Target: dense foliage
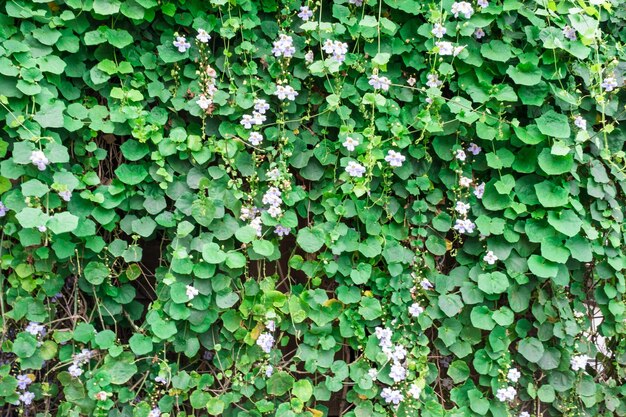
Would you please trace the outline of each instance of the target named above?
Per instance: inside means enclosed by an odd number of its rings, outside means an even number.
[[[4,416],[306,416],[626,416],[626,270],[624,211],[626,200],[626,92],[626,3],[622,0],[494,0],[425,2],[418,0],[346,0],[306,2],[267,0],[9,0],[0,2],[0,266],[2,333],[0,376],[0,414]]]

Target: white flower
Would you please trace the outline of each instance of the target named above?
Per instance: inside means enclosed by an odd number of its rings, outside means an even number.
[[[194,287],[190,285],[187,285],[186,288],[186,293],[187,297],[191,300],[196,297],[199,293],[199,291]]]
[[[431,88],[436,88],[442,85],[442,83],[439,79],[437,74],[433,73],[429,73],[427,76],[427,80],[426,85]]]
[[[587,126],[587,123],[585,119],[580,116],[577,116],[574,122],[575,126],[576,126],[582,130],[586,130]]]
[[[391,329],[387,328],[376,327],[375,330],[375,335],[379,340],[379,346],[382,348],[388,348],[392,346],[391,339],[393,333]]]
[[[353,177],[362,177],[363,175],[366,171],[365,167],[358,163],[353,161],[350,161],[345,169],[348,174]]]
[[[178,48],[178,51],[182,53],[186,52],[191,46],[191,45],[188,41],[187,43],[186,37],[182,36],[178,36],[174,42],[173,40],[173,45]]]
[[[38,226],[38,231],[42,232],[40,233],[45,233],[47,231],[47,227],[44,225]]]
[[[475,225],[471,220],[467,219],[456,219],[454,229],[458,231],[460,233],[466,234],[470,234],[474,231],[475,227]]]
[[[283,100],[287,99],[291,101],[294,101],[296,96],[298,96],[298,94],[294,89],[294,88],[288,85],[286,86],[278,85],[274,94],[281,100]]]
[[[469,212],[470,206],[469,204],[461,201],[456,202],[455,211],[461,215],[465,215]]]
[[[279,39],[273,42],[273,47],[272,52],[275,57],[285,57],[289,58],[292,57],[295,52],[295,48],[293,45],[293,41],[292,37],[285,34],[280,34]]]
[[[402,381],[406,379],[407,373],[407,369],[399,363],[395,362],[391,367],[389,377],[395,381],[397,383]]]
[[[21,404],[26,405],[30,405],[34,399],[35,398],[35,394],[27,391],[28,392],[24,392],[19,396],[19,400]]]
[[[475,196],[479,199],[482,199],[484,192],[485,188],[485,184],[484,182],[477,186],[476,186],[473,192]]]
[[[464,150],[460,149],[455,152],[455,158],[460,161],[465,161],[466,159],[466,154]]]
[[[589,356],[585,355],[579,355],[571,358],[570,362],[571,366],[571,369],[574,371],[584,370],[586,366],[589,359]]]
[[[204,110],[208,109],[208,107],[212,104],[212,100],[205,95],[201,93],[196,101],[197,105]]]
[[[483,29],[481,28],[476,28],[474,32],[474,36],[476,39],[480,39],[484,37],[486,35]]]
[[[208,42],[211,38],[211,36],[203,29],[198,29],[198,33],[196,37],[197,40],[203,43],[208,43]]]
[[[497,399],[502,402],[510,401],[514,401],[516,394],[517,396],[517,392],[515,388],[511,386],[507,387],[498,389],[496,395]]]
[[[5,216],[7,214],[8,210],[8,209],[1,201],[0,204],[0,218]]]
[[[363,4],[363,0],[349,0],[349,3],[354,5],[357,6],[361,6]]]
[[[252,118],[252,122],[257,125],[261,125],[265,122],[267,118],[264,114],[257,112],[253,112]]]
[[[96,400],[101,401],[105,401],[107,398],[107,394],[105,391],[101,391],[95,394],[95,396]]]
[[[386,346],[390,343],[390,339],[385,339],[386,345],[382,347],[383,352],[387,356],[388,360],[392,361],[397,362],[401,361],[405,359],[407,354],[406,348],[402,345],[398,344],[389,346]]]
[[[291,230],[291,228],[285,227],[281,225],[276,225],[274,233],[280,237],[283,237],[289,235]]]
[[[371,368],[368,370],[368,374],[372,380],[376,380],[378,375],[378,372],[376,368]]]
[[[279,169],[277,168],[273,168],[273,169],[267,172],[266,175],[270,180],[275,181],[279,180],[281,176],[281,173]]]
[[[493,251],[488,251],[486,255],[483,258],[484,261],[490,265],[494,265],[498,260],[497,256],[495,255]],[[520,372],[515,369],[510,369],[512,370],[508,372],[510,376],[510,372],[513,371]]]
[[[417,317],[424,312],[424,308],[419,305],[418,303],[413,303],[409,308],[408,310],[409,314],[413,317]]]
[[[474,11],[471,4],[467,2],[463,1],[459,2],[454,2],[452,5],[451,11],[455,18],[458,18],[459,14],[461,14],[467,19],[468,19],[473,15]]]
[[[406,157],[401,154],[400,153],[393,150],[389,150],[385,159],[392,167],[401,167],[403,163],[406,159]]]
[[[311,50],[309,50],[305,55],[305,62],[309,64],[311,64],[314,60],[314,52]]]
[[[308,6],[302,6],[300,7],[300,11],[298,14],[298,18],[299,16],[302,20],[307,21],[313,16],[313,12],[310,10]]]
[[[28,322],[30,323],[26,326],[25,331],[36,337],[39,335],[45,335],[46,331],[46,330],[45,326],[39,323],[33,322]]]
[[[410,388],[408,392],[410,396],[412,396],[415,400],[419,399],[422,390],[415,384],[411,384]]]
[[[254,104],[254,108],[257,112],[261,114],[265,114],[266,112],[270,107],[266,100],[262,99],[255,99]]]
[[[250,226],[254,228],[256,231],[258,237],[261,237],[262,235],[262,221],[261,217],[257,217],[253,219],[252,219],[250,223]]]
[[[87,363],[93,357],[94,353],[90,350],[85,348],[80,351],[80,352],[73,355],[73,362],[76,364],[81,365]]]
[[[605,91],[610,92],[614,90],[617,86],[618,85],[616,80],[614,76],[610,76],[605,78],[601,84],[601,87],[605,89]]]
[[[486,0],[477,0],[477,5],[481,7],[482,8],[487,8],[489,6],[489,2]]]
[[[249,136],[248,141],[254,146],[258,146],[263,140],[263,136],[258,132],[251,132]]]
[[[458,46],[454,47],[453,54],[455,57],[459,55],[466,47],[465,45],[463,46]]]
[[[31,154],[30,159],[31,163],[36,166],[40,171],[44,171],[49,163],[48,159],[42,151],[38,150],[34,150]]]
[[[370,76],[369,81],[368,83],[375,89],[380,89],[383,91],[388,91],[391,84],[391,82],[388,78],[384,76],[380,77],[376,74],[374,74]]]
[[[407,79],[407,84],[411,86],[414,86],[416,82],[416,79],[412,76]]]
[[[510,368],[507,374],[507,379],[512,382],[518,382],[521,376],[521,374],[519,370],[515,368]]]
[[[461,176],[459,180],[459,183],[461,187],[470,187],[471,183],[472,183],[472,179],[464,176]]]
[[[386,403],[392,403],[395,405],[399,405],[399,403],[403,401],[404,397],[399,390],[395,390],[391,388],[388,387],[383,389],[381,393],[381,397],[385,400]]]
[[[161,415],[161,410],[157,407],[155,407],[149,412],[148,417],[160,417]]]
[[[68,368],[68,372],[72,377],[76,378],[82,375],[83,371],[81,367],[78,364],[74,363]]]
[[[345,141],[342,144],[347,150],[351,152],[355,150],[356,146],[360,145],[358,140],[351,137],[346,137]]]
[[[482,150],[482,148],[474,143],[473,142],[468,146],[467,150],[475,156],[479,154]]]
[[[265,376],[268,378],[272,376],[274,369],[272,365],[267,365],[265,372]]]
[[[518,416],[519,417],[531,417],[530,413],[529,413],[525,411],[521,412]]]
[[[22,374],[17,376],[17,381],[18,387],[20,390],[24,390],[33,382],[28,375]]]
[[[266,332],[267,333],[262,333],[258,338],[256,342],[257,345],[266,353],[270,353],[274,343],[274,338],[271,334]]]
[[[563,28],[562,32],[564,37],[572,41],[574,41],[577,39],[577,35],[576,30],[568,25],[567,25]]]
[[[436,37],[441,39],[442,38],[443,38],[447,31],[447,29],[439,23],[435,23],[432,30],[432,34]]]
[[[269,320],[265,323],[265,327],[270,331],[275,331],[276,329],[275,321],[273,320]]]

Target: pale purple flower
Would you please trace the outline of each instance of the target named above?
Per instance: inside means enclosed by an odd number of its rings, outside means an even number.
[[[564,37],[572,41],[578,40],[577,39],[577,35],[576,30],[568,25],[567,25],[563,28],[562,32]]]
[[[155,382],[165,385],[169,384],[168,383],[168,380],[164,377],[160,376],[156,376],[158,377],[155,377]],[[206,351],[204,357],[206,354],[207,353],[211,353],[208,351]],[[206,359],[209,360],[211,359]]]
[[[240,124],[245,127],[243,128],[250,129],[251,129],[253,124],[255,124],[255,122],[252,115],[244,114],[241,119]]]
[[[391,86],[391,82],[388,78],[384,76],[380,77],[376,74],[374,74],[370,76],[369,81],[369,85],[370,85],[375,89],[379,89],[383,91],[388,91],[390,86]]]
[[[601,84],[601,87],[605,89],[605,91],[610,92],[614,90],[618,85],[616,80],[614,76],[609,76],[604,79]]]
[[[313,12],[310,10],[308,6],[302,6],[300,7],[300,11],[298,14],[298,18],[299,16],[302,20],[307,21],[313,16]]]
[[[393,334],[392,330],[386,327],[384,328],[380,327],[376,327],[375,330],[375,335],[379,340],[379,346],[384,349],[384,348],[388,348],[392,346],[391,339],[391,338]]]
[[[385,400],[386,403],[391,403],[397,406],[398,405],[403,401],[404,397],[399,390],[395,390],[391,388],[387,387],[383,389],[381,393],[381,397]]]
[[[265,372],[265,376],[268,378],[272,376],[274,369],[272,365],[267,365]]]
[[[0,204],[0,218],[5,216],[7,214],[8,210],[8,209],[1,201]]]
[[[254,108],[257,112],[261,114],[265,114],[266,112],[270,107],[266,100],[262,99],[255,99],[254,104]]]
[[[436,46],[439,50],[439,55],[444,56],[452,55],[454,52],[454,46],[451,42],[445,41],[440,41],[435,43]]]
[[[277,168],[273,168],[273,169],[267,172],[266,175],[271,181],[276,181],[280,179],[281,175],[281,173],[279,169]]]
[[[199,293],[199,290],[194,287],[190,285],[187,285],[186,288],[186,293],[187,297],[191,300],[195,298]]]
[[[305,55],[305,62],[309,64],[313,63],[314,61],[314,52],[311,50],[309,50]]]
[[[291,101],[295,100],[296,96],[298,96],[298,92],[295,91],[294,88],[288,85],[286,86],[278,85],[274,94],[278,97],[279,100],[283,100],[287,99]]]
[[[469,204],[461,201],[457,201],[455,208],[455,211],[461,215],[465,215],[469,212],[470,206]]]
[[[455,151],[455,158],[460,161],[465,161],[466,159],[466,154],[464,150],[463,149],[459,149]]]
[[[41,225],[37,227],[38,231],[42,233],[45,233],[47,231],[47,227],[45,225]]]
[[[71,199],[72,195],[71,191],[67,190],[63,190],[63,191],[58,192],[59,197],[63,200],[67,202],[69,202]]]
[[[459,14],[461,14],[467,19],[468,19],[473,15],[474,11],[472,6],[470,3],[463,1],[459,2],[454,2],[452,5],[451,11],[455,18],[458,18]]]
[[[210,98],[203,94],[200,94],[196,102],[197,105],[204,110],[208,109],[209,107],[212,103],[213,102]]]
[[[257,146],[261,144],[263,140],[263,136],[258,132],[251,132],[249,136],[248,140],[253,146]]]
[[[266,192],[263,197],[262,200],[263,204],[274,206],[279,206],[282,204],[281,191],[276,187],[270,187]]]
[[[574,121],[575,126],[583,130],[586,130],[587,126],[587,123],[585,119],[578,115]]]
[[[354,5],[357,6],[361,6],[363,4],[363,0],[349,0],[349,3]]]
[[[458,46],[454,47],[453,54],[454,57],[458,56],[464,49],[465,51],[466,46],[464,45],[462,46]]]
[[[518,416],[519,417],[531,417],[530,413],[529,413],[525,411],[521,412]]]
[[[475,156],[481,153],[482,149],[481,147],[476,144],[472,142],[468,147],[467,150]]]
[[[429,73],[427,76],[427,80],[426,85],[431,88],[436,88],[442,85],[442,81],[440,81],[437,74],[433,73]]]
[[[395,362],[391,367],[390,371],[389,376],[392,379],[397,383],[402,381],[406,379],[407,375],[407,369],[399,363]]]
[[[515,368],[510,368],[507,374],[507,379],[513,383],[518,382],[521,377],[521,374],[519,370]]]
[[[256,342],[257,345],[266,353],[270,353],[274,343],[274,338],[271,334],[266,332],[267,333],[262,333],[258,338]]]
[[[487,8],[489,6],[489,2],[486,0],[477,0],[477,5],[482,8]]]
[[[409,308],[408,310],[409,314],[413,317],[417,317],[424,312],[424,308],[419,305],[418,303],[413,303]]]
[[[424,279],[420,281],[420,286],[421,286],[423,290],[429,290],[435,287],[433,285],[428,279]]]
[[[186,37],[182,36],[177,36],[175,41],[173,41],[173,45],[177,48],[179,52],[183,53],[187,51],[191,46],[191,45],[188,41],[187,43]]]
[[[31,154],[30,159],[31,163],[36,166],[40,171],[44,171],[49,163],[49,160],[41,150],[34,150]]]
[[[161,415],[161,410],[157,407],[155,407],[149,412],[148,417],[160,417]]]
[[[267,117],[263,114],[255,111],[252,116],[252,122],[256,125],[261,125],[266,121]]]
[[[276,225],[274,233],[280,237],[283,237],[289,235],[291,230],[291,228],[285,227],[281,225]]]
[[[385,159],[389,164],[390,166],[395,167],[401,167],[403,163],[406,159],[407,158],[400,153],[393,150],[389,150]]]
[[[410,86],[414,86],[416,82],[417,81],[415,77],[412,76],[407,79],[407,84]]]
[[[480,39],[484,37],[486,35],[485,31],[481,28],[476,28],[474,32],[474,36],[476,39]]]
[[[378,376],[378,372],[376,368],[371,368],[368,370],[368,374],[372,380],[376,380]]]
[[[485,188],[485,184],[484,182],[475,187],[475,188],[473,192],[475,196],[479,199],[482,199],[484,192]]]
[[[288,58],[293,57],[296,50],[293,44],[293,38],[285,34],[280,34],[279,39],[273,42],[273,47],[272,52],[275,57],[284,57]]]
[[[355,177],[362,177],[363,175],[366,171],[365,167],[358,163],[354,161],[350,161],[345,169],[345,170],[350,176]]]
[[[74,363],[68,367],[68,371],[71,376],[75,378],[79,377],[83,372],[82,368],[78,365],[78,364]]]
[[[459,180],[459,183],[461,187],[469,188],[472,182],[472,179],[468,177],[462,176],[461,176]]]
[[[410,396],[417,400],[418,399],[419,399],[422,390],[415,384],[411,384],[411,385],[408,392]]]
[[[351,152],[355,150],[356,146],[360,145],[358,140],[351,137],[346,137],[345,141],[342,144],[347,150]]]
[[[498,260],[498,258],[494,253],[493,251],[488,251],[486,255],[483,257],[483,261],[490,265],[494,265]],[[515,370],[515,371],[517,370],[513,369],[511,370]]]
[[[198,33],[196,37],[197,40],[203,43],[208,43],[208,42],[211,38],[211,37],[207,31],[203,29],[198,29]]]
[[[268,330],[273,332],[274,331],[276,330],[276,324],[274,320],[268,320],[265,324],[265,326]]]
[[[436,37],[440,39],[444,37],[447,31],[447,30],[444,26],[439,23],[435,23],[431,32]]]
[[[454,229],[463,234],[472,234],[475,228],[475,225],[471,220],[467,219],[456,219]]]
[[[17,381],[18,387],[20,390],[24,390],[33,382],[28,375],[22,374],[17,376]]]
[[[32,335],[36,337],[40,335],[43,336],[46,334],[46,330],[45,326],[39,323],[33,322],[32,321],[26,326],[25,331]]]
[[[30,405],[34,399],[35,398],[35,394],[27,391],[28,392],[24,392],[19,396],[19,400],[21,404],[26,405]]]
[[[280,206],[272,206],[267,209],[267,213],[273,218],[277,218],[278,217],[282,214],[282,210]]]

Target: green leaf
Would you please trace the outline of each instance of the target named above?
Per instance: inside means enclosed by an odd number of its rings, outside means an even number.
[[[493,61],[501,62],[505,62],[509,60],[512,55],[510,46],[503,42],[499,40],[493,40],[488,43],[482,45],[480,51],[482,56]]]
[[[115,171],[117,178],[122,182],[129,185],[136,185],[142,182],[147,177],[148,173],[145,168],[141,165],[137,165],[121,164]]]
[[[553,211],[548,211],[548,222],[554,229],[567,236],[570,237],[576,236],[580,231],[582,224],[582,220],[578,217],[574,211],[565,209],[559,212]]]
[[[93,3],[94,12],[103,15],[111,15],[115,14],[119,12],[121,3],[120,0],[94,0]]]
[[[46,128],[59,128],[64,126],[63,112],[66,107],[64,102],[60,100],[55,100],[41,106],[41,108],[37,111],[33,117],[34,120],[38,122],[41,127]]]
[[[53,233],[58,234],[65,233],[73,231],[77,228],[79,218],[76,216],[68,212],[61,212],[53,215],[48,221],[47,226]]]
[[[143,237],[147,237],[151,236],[155,229],[157,225],[155,221],[150,217],[142,217],[144,218],[137,219],[132,221],[131,226],[133,232]]]
[[[129,340],[129,344],[132,351],[137,355],[144,355],[152,352],[153,344],[150,337],[137,333],[135,333]]]
[[[563,206],[569,202],[569,193],[566,189],[546,180],[534,186],[538,200],[543,207],[551,208]]]
[[[469,367],[466,362],[458,360],[451,362],[447,372],[448,376],[452,379],[455,384],[458,384],[466,380],[470,376],[470,371]]]
[[[324,244],[324,236],[322,231],[318,229],[314,229],[304,228],[299,231],[297,237],[297,243],[305,252],[309,253],[313,253],[318,251]]]
[[[508,277],[504,274],[500,272],[490,272],[492,273],[480,274],[478,277],[478,285],[479,289],[487,294],[500,294],[506,291],[509,285]]]
[[[26,207],[17,213],[16,217],[21,226],[25,228],[32,228],[41,226],[45,226],[48,220],[48,215],[42,212],[42,210],[38,208],[34,208]]]
[[[224,410],[225,404],[222,400],[216,397],[211,397],[208,401],[206,405],[207,411],[209,415],[217,416],[222,414]]]
[[[549,148],[544,148],[538,157],[538,163],[541,169],[545,172],[550,175],[557,175],[566,173],[570,172],[574,164],[573,158],[573,154],[563,155],[565,156],[553,155]]]
[[[12,348],[12,352],[20,358],[27,358],[32,356],[36,352],[38,343],[37,339],[28,333],[23,332],[18,334],[13,344]]]
[[[310,382],[306,379],[302,379],[295,382],[292,389],[292,394],[303,402],[307,402],[311,397],[313,393],[313,388]]]
[[[293,385],[295,380],[292,376],[287,373],[283,371],[279,371],[274,373],[266,382],[268,394],[280,396],[283,395],[291,389]]]
[[[557,113],[552,110],[546,112],[535,121],[542,134],[552,137],[559,138],[569,138],[570,134],[570,128],[567,116]]]
[[[542,357],[544,353],[544,347],[542,343],[537,339],[532,337],[528,337],[521,340],[518,345],[518,351],[524,358],[530,362],[535,363],[539,362]]]
[[[545,259],[544,257],[537,255],[531,255],[528,261],[528,266],[531,272],[537,276],[543,278],[552,278],[557,276],[558,270],[558,265]]]
[[[274,244],[270,241],[264,240],[260,239],[262,240],[257,240],[253,241],[253,243],[252,248],[253,246],[254,251],[260,255],[268,257],[272,255],[274,252],[275,248]]]
[[[85,279],[90,283],[94,285],[99,285],[103,283],[105,279],[109,276],[110,272],[109,268],[104,264],[100,262],[95,261],[91,261],[85,266],[84,271]]]

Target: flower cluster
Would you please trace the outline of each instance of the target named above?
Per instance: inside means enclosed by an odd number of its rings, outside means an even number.
[[[363,176],[363,175],[366,171],[365,167],[357,162],[353,161],[349,161],[345,169],[346,172],[352,177],[357,177],[359,178]]]
[[[191,300],[193,299],[199,294],[199,290],[194,287],[191,285],[187,285],[186,288],[186,294],[190,301]]]
[[[30,156],[30,160],[32,164],[36,166],[40,171],[45,171],[47,166],[50,163],[48,159],[45,155],[43,151],[39,150],[33,150]]]
[[[438,41],[435,45],[438,49],[439,55],[444,56],[458,56],[467,46],[456,46],[450,42],[446,41]]]
[[[267,332],[260,334],[256,342],[257,345],[266,353],[270,353],[275,341],[273,335],[268,332]]]
[[[284,86],[279,84],[276,88],[274,95],[276,95],[279,100],[283,101],[286,99],[293,102],[298,95],[298,92],[292,87],[289,85]]]
[[[281,203],[282,205],[281,191],[277,187],[273,186],[267,190],[262,199],[263,204],[269,205],[269,208],[267,210],[268,214],[274,218],[278,217],[282,214]]]
[[[570,361],[571,369],[574,371],[584,370],[586,368],[588,360],[590,359],[588,355],[581,355],[573,356]]]
[[[204,88],[202,93],[197,98],[196,103],[201,109],[206,110],[213,104],[213,99],[214,95],[217,91],[216,82],[217,73],[211,66],[207,66],[202,77]]]
[[[94,352],[88,349],[83,349],[78,353],[73,355],[72,361],[72,365],[67,369],[70,375],[75,378],[79,377],[83,372],[82,366],[89,362],[90,359],[94,356]]]
[[[377,90],[388,91],[390,86],[391,86],[391,82],[388,77],[383,76],[379,76],[378,74],[372,74],[369,79],[369,85],[373,87],[373,88]]]
[[[452,5],[451,11],[455,18],[459,18],[459,14],[463,15],[468,20],[474,14],[474,10],[471,4],[462,0],[461,2],[454,2]]]
[[[333,41],[329,39],[323,44],[322,48],[326,54],[332,55],[333,58],[340,63],[344,61],[348,50],[348,44],[338,41]]]
[[[285,34],[280,34],[278,39],[273,42],[272,54],[273,53],[275,57],[279,57],[292,58],[296,50],[293,44],[293,38]]]

